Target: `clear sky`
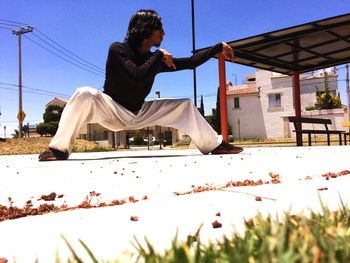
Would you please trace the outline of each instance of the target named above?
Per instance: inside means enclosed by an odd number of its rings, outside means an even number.
[[[191,56],[192,46],[191,15],[191,0],[51,0],[0,0],[0,33],[0,137],[3,136],[5,125],[7,137],[17,128],[18,98],[17,83],[18,85],[18,39],[9,29],[21,24],[2,21],[7,20],[32,25],[34,32],[23,35],[22,43],[23,109],[27,116],[24,122],[35,124],[41,122],[46,103],[52,100],[55,96],[69,98],[79,86],[90,86],[102,90],[104,79],[104,66],[109,45],[115,41],[123,41],[130,17],[138,9],[154,9],[161,15],[166,33],[162,46],[176,57]],[[221,41],[230,41],[321,19],[343,14],[350,12],[350,0],[344,0],[247,0],[243,1],[227,0],[195,0],[196,49],[216,44]],[[156,98],[155,92],[159,90],[162,97],[189,97],[193,99],[193,85],[192,70],[173,73],[163,73],[158,75],[148,99]],[[218,77],[217,61],[212,59],[197,69],[197,96],[203,95],[206,114],[215,106]],[[241,84],[245,75],[254,73],[256,69],[234,64],[227,64],[227,80]],[[345,83],[345,67],[340,65],[339,87],[343,104],[346,104]],[[58,55],[72,63],[60,59]]]

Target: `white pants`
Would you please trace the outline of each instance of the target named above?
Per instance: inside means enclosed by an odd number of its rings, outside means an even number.
[[[136,115],[116,102],[109,96],[98,90],[88,87],[82,87],[77,89],[65,107],[60,120],[57,132],[48,146],[70,154],[76,138],[81,127],[84,123],[98,123],[108,129],[113,131],[130,130],[135,130],[150,126],[156,125],[175,128],[189,135],[195,144],[202,153],[207,154],[217,147],[222,141],[222,137],[218,135],[201,115],[190,99],[158,99],[153,101],[145,102],[140,110]]]

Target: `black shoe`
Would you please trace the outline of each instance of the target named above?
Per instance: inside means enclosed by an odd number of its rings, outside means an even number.
[[[239,147],[223,142],[222,143],[210,153],[215,154],[237,154],[243,151],[243,148],[241,147]]]
[[[45,151],[39,155],[39,161],[48,161],[63,160],[67,160],[69,156],[69,154],[65,152],[62,152],[58,150],[51,148],[47,148],[49,149]]]

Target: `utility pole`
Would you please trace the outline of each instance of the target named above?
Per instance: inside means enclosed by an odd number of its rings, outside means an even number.
[[[156,129],[159,129],[158,135],[159,145],[159,149],[163,149],[162,148],[163,139],[161,131],[161,126],[156,126]],[[160,92],[158,89],[156,92],[157,97],[160,98]]]
[[[19,82],[18,86],[19,90],[19,109],[17,117],[19,121],[19,137],[20,139],[23,135],[22,127],[24,118],[25,118],[25,114],[22,109],[22,67],[21,62],[22,64],[21,57],[21,35],[27,33],[34,31],[32,26],[26,26],[28,27],[24,28],[23,27],[18,30],[13,29],[12,32],[14,35],[18,36],[18,48],[19,54],[18,52],[19,66]]]
[[[349,67],[347,63],[346,65],[346,87],[347,97],[348,113],[348,120],[350,123],[350,94],[349,79]],[[349,128],[350,130],[350,127]]]
[[[194,12],[194,0],[191,0],[191,4],[192,18],[192,51],[194,55],[195,49],[195,29]],[[194,103],[197,108],[197,97],[196,80],[196,68],[194,68],[193,70],[193,74],[194,92]]]

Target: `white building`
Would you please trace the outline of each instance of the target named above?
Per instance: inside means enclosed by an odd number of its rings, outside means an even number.
[[[233,86],[229,83],[227,87],[227,98],[228,122],[232,128],[234,138],[239,139],[268,138],[278,138],[294,136],[292,124],[288,123],[287,116],[295,116],[293,104],[293,90],[292,77],[268,71],[257,69],[255,74],[246,77],[246,84],[238,86]],[[333,122],[331,129],[342,129],[342,123],[344,120],[344,108],[329,110],[318,110],[306,111],[306,108],[314,105],[316,101],[316,95],[318,91],[323,91],[325,78],[322,71],[311,74],[302,74],[300,77],[300,88],[302,115],[323,118],[330,118]],[[338,88],[337,81],[338,75],[336,70],[333,69],[328,72],[328,78],[329,88],[332,94],[338,95]]]

